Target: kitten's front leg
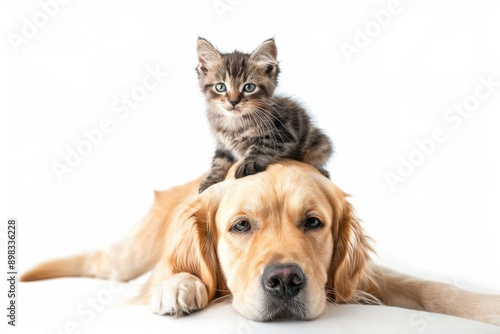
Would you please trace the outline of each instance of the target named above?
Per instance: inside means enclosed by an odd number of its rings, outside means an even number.
[[[330,179],[330,173],[325,169],[321,166],[317,165],[313,165],[313,167],[314,167],[324,176]]]
[[[269,165],[278,161],[284,157],[288,157],[290,155],[287,149],[287,145],[278,145],[275,143],[271,145],[260,144],[262,145],[252,145],[247,151],[242,162],[237,168],[234,177],[239,178],[265,171]]]
[[[274,162],[277,162],[273,159],[268,161],[262,161],[265,160],[269,160],[267,159],[262,159],[258,158],[261,160],[244,160],[237,169],[235,173],[235,178],[241,178],[246,176],[253,175],[266,170],[269,165]]]
[[[221,146],[216,149],[216,151],[212,163],[211,171],[207,177],[200,183],[199,194],[212,185],[220,182],[225,179],[226,175],[230,168],[236,161],[231,153],[225,149]]]

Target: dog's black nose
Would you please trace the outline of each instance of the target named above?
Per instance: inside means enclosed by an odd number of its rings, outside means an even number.
[[[285,299],[288,299],[296,296],[305,285],[305,276],[300,267],[294,264],[281,264],[277,265],[269,265],[266,267],[262,276],[262,283],[265,291],[273,296]]]

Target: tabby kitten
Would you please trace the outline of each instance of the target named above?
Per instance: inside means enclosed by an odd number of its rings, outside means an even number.
[[[205,39],[199,37],[197,46],[199,63],[197,69],[201,89],[205,96],[208,106],[207,114],[210,125],[217,141],[216,151],[212,163],[211,172],[202,182],[199,189],[200,193],[210,186],[223,180],[230,167],[237,161],[242,160],[234,177],[239,178],[263,171],[271,164],[285,158],[290,158],[308,163],[315,167],[328,178],[329,174],[323,167],[333,152],[332,143],[322,131],[313,125],[310,117],[300,105],[288,97],[273,95],[276,87],[279,70],[277,59],[277,48],[273,39],[266,40],[251,54],[235,51],[231,53],[221,53]]]

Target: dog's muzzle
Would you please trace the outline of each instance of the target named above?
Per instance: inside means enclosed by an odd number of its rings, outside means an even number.
[[[298,265],[291,263],[286,264],[270,264],[265,268],[261,279],[266,301],[265,321],[284,319],[302,319],[306,318],[306,313],[305,296],[299,292],[304,290],[306,286],[306,278],[302,269]]]

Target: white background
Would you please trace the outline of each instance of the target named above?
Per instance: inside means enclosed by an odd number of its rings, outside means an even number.
[[[358,29],[363,30],[375,20],[370,12],[388,8],[389,1],[346,1],[332,4],[318,1],[223,0],[219,1],[91,1],[62,3],[56,14],[17,50],[8,39],[13,33],[21,36],[25,18],[32,22],[42,6],[36,1],[18,1],[1,4],[0,23],[2,31],[1,52],[0,144],[2,149],[2,220],[12,216],[19,219],[19,267],[21,271],[43,260],[106,246],[120,238],[148,210],[155,189],[162,189],[187,181],[208,170],[214,145],[204,114],[204,102],[195,77],[197,35],[207,38],[223,51],[240,50],[249,52],[265,39],[275,36],[282,73],[279,91],[299,98],[335,143],[336,153],[328,166],[334,182],[350,194],[368,234],[374,239],[379,262],[419,276],[447,281],[470,289],[500,293],[500,212],[499,105],[500,85],[455,129],[443,119],[448,109],[474,95],[480,76],[500,81],[499,4],[495,1],[400,1],[398,13],[391,16],[389,23],[348,61],[341,49],[342,42],[354,45]],[[447,137],[404,182],[391,189],[383,174],[397,171],[400,156],[407,158],[418,148],[414,141],[430,138],[435,128],[442,128]],[[95,129],[103,119],[111,119],[114,127],[82,162],[59,180],[52,167],[54,162],[64,163],[68,146],[74,149],[85,138],[82,131]],[[158,68],[170,74],[124,119],[113,111],[113,104],[141,84],[149,68]],[[226,12],[217,12],[214,4],[227,3]]]

